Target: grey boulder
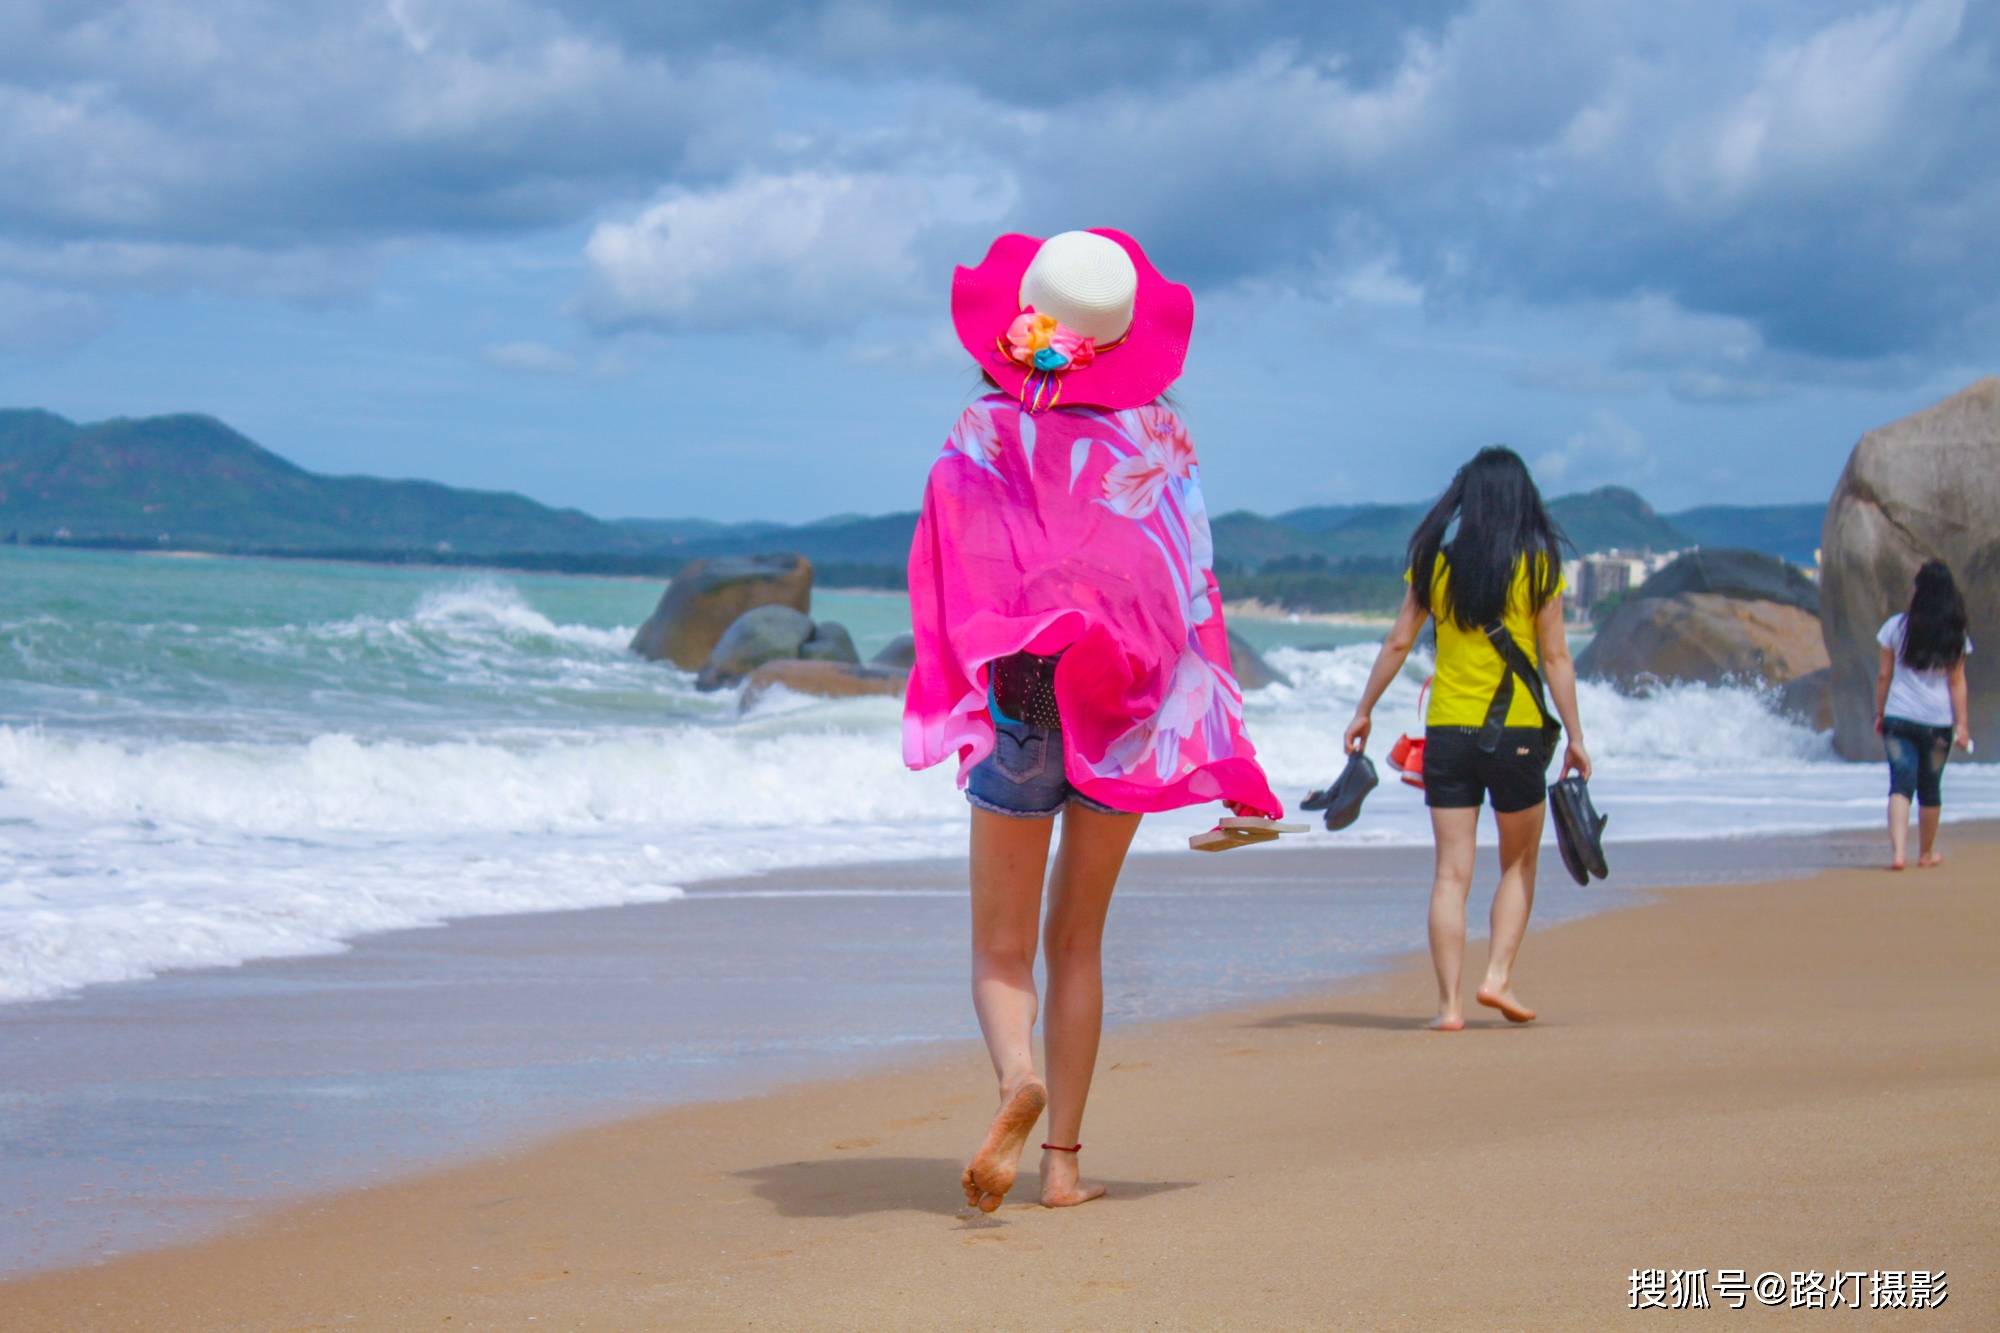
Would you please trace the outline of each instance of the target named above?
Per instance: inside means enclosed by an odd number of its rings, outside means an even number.
[[[1987,377],[1930,408],[1865,434],[1855,447],[1831,497],[1822,533],[1822,588],[1825,646],[1832,663],[1835,746],[1848,759],[1880,759],[1881,745],[1873,730],[1873,683],[1880,656],[1875,637],[1884,619],[1908,606],[1915,570],[1928,559],[1941,558],[1952,568],[1972,617],[1972,638],[1993,638],[1966,660],[1971,728],[1981,758],[2000,753],[2000,642],[1992,616],[2000,601],[2000,378]]]
[[[860,658],[851,636],[844,626],[837,622],[823,621],[814,625],[812,633],[800,647],[798,657],[804,660],[852,664],[859,664]]]
[[[1817,616],[1820,611],[1820,591],[1804,571],[1776,556],[1749,550],[1722,548],[1701,548],[1682,555],[1648,579],[1632,594],[1633,598],[1667,597],[1685,593],[1707,593],[1739,599],[1767,601],[1793,606]]]
[[[913,670],[915,659],[915,643],[912,635],[904,634],[894,638],[870,659],[870,664],[905,671]]]
[[[784,606],[803,615],[810,610],[813,571],[810,562],[800,555],[764,555],[694,560],[674,576],[649,619],[637,631],[629,647],[647,659],[667,661],[688,671],[703,667],[729,628],[747,611],[766,605]]]
[[[1247,691],[1262,688],[1274,683],[1290,685],[1291,681],[1285,674],[1270,666],[1254,648],[1233,629],[1227,633],[1232,669],[1240,688]]]
[[[697,676],[697,688],[711,691],[736,684],[748,677],[757,667],[774,660],[798,658],[815,627],[809,617],[788,606],[766,605],[744,612],[727,629]]]
[[[1757,684],[1781,685],[1826,667],[1827,659],[1817,617],[1794,605],[1761,599],[1735,598],[1712,593],[1697,592],[1626,600],[1613,611],[1577,659],[1577,671],[1583,678],[1606,681],[1628,692],[1656,683]]]

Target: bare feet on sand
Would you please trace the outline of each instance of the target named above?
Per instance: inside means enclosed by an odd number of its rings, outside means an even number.
[[[1887,868],[1893,872],[1899,872],[1905,869],[1905,862],[1902,858],[1892,859]]]
[[[1941,854],[1934,852],[1920,856],[1918,863],[1920,868],[1932,868],[1940,866],[1945,862]]]
[[[1532,1022],[1536,1017],[1536,1012],[1518,1001],[1509,987],[1496,988],[1487,985],[1476,991],[1475,998],[1479,1004],[1499,1011],[1510,1022],[1520,1024]]]
[[[1080,1181],[1080,1171],[1076,1153],[1044,1150],[1041,1163],[1041,1203],[1050,1208],[1074,1206],[1099,1198],[1105,1193],[1105,1186]]]
[[[1030,1075],[1009,1089],[1003,1089],[1001,1105],[992,1122],[984,1142],[962,1174],[962,1184],[968,1205],[988,1214],[998,1209],[1014,1183],[1020,1156],[1026,1141],[1046,1105],[1046,1088],[1040,1079]]]
[[[1443,1032],[1455,1032],[1463,1029],[1464,1025],[1463,1015],[1453,1012],[1442,1012],[1426,1025],[1429,1030]]]

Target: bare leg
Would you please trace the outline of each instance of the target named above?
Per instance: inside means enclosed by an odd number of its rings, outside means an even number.
[[[1141,818],[1137,815],[1101,813],[1072,802],[1067,808],[1051,886],[1051,905],[1046,923],[1047,1005],[1044,1035],[1049,1092],[1049,1141],[1067,1146],[1080,1142],[1081,1124],[1098,1054],[1103,1008],[1101,948],[1104,925],[1122,863]],[[1041,1202],[1052,1207],[1079,1204],[1102,1195],[1104,1187],[1080,1183],[1077,1154],[1044,1151],[1041,1166]]]
[[[1435,848],[1435,874],[1429,914],[1429,938],[1439,989],[1439,1011],[1430,1026],[1437,1030],[1454,1031],[1464,1027],[1460,988],[1466,929],[1466,904],[1475,865],[1478,807],[1457,809],[1431,809]]]
[[[1513,967],[1524,938],[1534,898],[1540,843],[1546,807],[1542,802],[1527,810],[1496,815],[1502,876],[1492,904],[1489,961],[1485,979],[1475,996],[1481,1004],[1497,1009],[1512,1022],[1530,1022],[1537,1015],[1517,999],[1510,984]]]
[[[1906,863],[1906,849],[1909,811],[1911,803],[1910,798],[1900,795],[1891,795],[1888,804],[1888,825],[1892,851],[1891,870],[1902,870]]]
[[[1919,810],[1919,833],[1920,847],[1919,866],[1927,868],[1942,864],[1942,858],[1935,850],[1941,812],[1940,808],[1935,806],[1921,806]]]
[[[970,862],[972,933],[972,989],[975,1010],[999,1084],[1000,1107],[986,1138],[961,1177],[968,1204],[988,1213],[998,1208],[1015,1180],[1020,1153],[1046,1102],[1046,1091],[1034,1068],[1032,1037],[1038,1006],[1033,973],[1042,887],[1054,818],[1012,818],[974,807],[972,811]]]

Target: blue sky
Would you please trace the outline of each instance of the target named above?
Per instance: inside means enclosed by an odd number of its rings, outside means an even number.
[[[601,514],[796,518],[912,507],[929,460],[974,381],[945,319],[951,265],[976,261],[995,232],[1120,225],[1197,294],[1196,342],[1181,390],[1216,510],[1427,496],[1475,446],[1502,439],[1522,448],[1552,493],[1619,481],[1662,506],[1824,498],[1856,436],[2000,368],[2000,22],[1992,3],[1568,0],[1366,6],[1162,0],[1026,11],[893,0],[693,6],[566,0],[14,1],[0,19],[0,404],[44,406],[77,418],[208,411],[306,466],[508,488]]]

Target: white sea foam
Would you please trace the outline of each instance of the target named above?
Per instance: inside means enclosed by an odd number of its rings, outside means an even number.
[[[631,657],[628,628],[574,621],[536,608],[507,583],[452,581],[318,617],[166,608],[152,621],[26,611],[0,653],[0,1000],[30,999],[181,968],[336,950],[359,935],[473,916],[674,899],[691,882],[793,866],[963,853],[966,816],[947,767],[913,775],[901,766],[897,700],[816,701],[776,691],[746,716],[730,693],[699,694],[687,674]],[[1681,687],[1636,700],[1586,684],[1582,700],[1612,838],[1712,836],[1873,824],[1884,786],[1876,768],[1836,763],[1825,738],[1776,715],[1754,690]],[[1290,803],[1338,770],[1340,732],[1367,675],[1372,647],[1270,653],[1294,681],[1250,696],[1249,730],[1280,794]],[[1417,792],[1386,780],[1342,843],[1425,843],[1429,824]],[[1951,773],[1953,815],[2000,814],[2000,771],[1973,766]],[[1372,752],[1380,759],[1399,730],[1416,730],[1416,664],[1379,707]],[[1169,851],[1215,816],[1211,808],[1148,818],[1137,846]],[[897,610],[885,601],[848,612],[882,615],[885,639]]]

